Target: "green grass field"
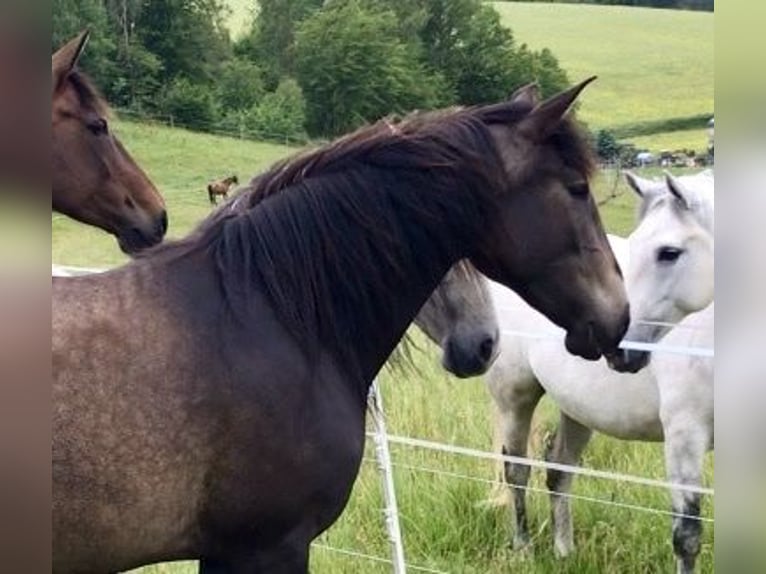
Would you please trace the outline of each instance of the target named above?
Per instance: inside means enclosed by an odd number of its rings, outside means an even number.
[[[574,82],[596,74],[600,78],[593,86],[589,87],[580,107],[581,118],[593,128],[612,128],[644,121],[678,118],[713,113],[714,80],[713,13],[612,6],[510,2],[493,2],[504,23],[512,29],[518,43],[526,43],[533,49],[550,48]],[[652,138],[641,138],[641,144],[652,150],[683,148],[694,142],[694,150],[703,151],[707,145],[703,129],[698,138],[684,132],[673,132],[661,135],[662,146],[657,146]]]
[[[392,445],[407,562],[441,571],[455,573],[626,573],[669,572],[674,569],[668,517],[581,501],[573,503],[578,554],[564,561],[553,559],[546,494],[530,493],[530,516],[535,534],[534,551],[515,554],[506,547],[511,533],[506,510],[479,507],[490,493],[487,483],[437,474],[432,471],[453,473],[488,480],[494,477],[491,463]],[[211,210],[204,188],[208,180],[234,171],[244,180],[293,150],[280,146],[192,133],[178,129],[116,121],[113,128],[165,195],[170,215],[170,236],[181,237]],[[418,337],[422,350],[415,353],[418,372],[381,376],[390,433],[490,450],[489,398],[480,379],[461,381],[450,377],[439,367],[435,349]],[[379,478],[373,463],[365,461],[351,500],[341,519],[319,541],[322,545],[384,557],[389,557],[382,516]],[[53,262],[94,267],[114,265],[125,261],[112,237],[59,216],[53,216]],[[661,445],[627,443],[596,436],[582,463],[590,467],[659,478],[664,476]],[[652,489],[590,479],[576,480],[575,494],[666,509],[670,501],[666,493]],[[602,198],[616,186],[618,197],[601,208],[608,230],[626,235],[631,228],[635,204],[633,196],[612,172],[598,176],[593,189]],[[389,573],[391,567],[316,547],[312,553],[312,573]],[[555,408],[546,403],[536,419],[532,455],[541,456],[544,436],[555,427]],[[181,574],[196,572],[194,563],[151,566],[141,574]],[[707,524],[701,561],[702,572],[712,572],[713,529]],[[532,486],[544,489],[544,474],[534,471]],[[712,501],[704,501],[703,514],[712,516]],[[708,485],[712,478],[712,461],[708,470]],[[401,465],[431,469],[414,471]]]

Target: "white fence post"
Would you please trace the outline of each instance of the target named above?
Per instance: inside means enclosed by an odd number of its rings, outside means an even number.
[[[378,467],[382,475],[385,506],[384,512],[387,531],[391,545],[393,569],[394,574],[406,574],[406,568],[393,475],[393,471],[390,454],[381,394],[376,379],[371,386],[368,399],[369,408],[374,427],[373,439],[375,446],[375,451]]]

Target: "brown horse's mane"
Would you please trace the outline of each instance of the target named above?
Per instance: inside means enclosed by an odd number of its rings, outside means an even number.
[[[105,99],[95,85],[87,75],[80,70],[75,68],[67,76],[67,80],[73,88],[77,96],[82,107],[92,109],[101,116],[106,117],[111,116],[111,111]]]
[[[151,248],[142,260],[176,259],[200,249],[212,254],[221,295],[233,316],[246,320],[253,289],[265,294],[280,319],[313,357],[320,347],[330,351],[351,376],[363,378],[354,350],[374,344],[372,334],[391,317],[392,310],[400,306],[402,279],[426,282],[444,272],[479,235],[498,198],[507,190],[507,176],[490,128],[492,124],[514,124],[531,110],[526,104],[510,102],[489,106],[415,114],[397,121],[386,120],[364,127],[327,145],[277,163],[203,221],[187,239]],[[593,168],[590,149],[575,124],[567,118],[551,138],[567,162],[587,173]]]

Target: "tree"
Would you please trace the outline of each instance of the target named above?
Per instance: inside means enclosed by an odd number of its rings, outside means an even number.
[[[259,0],[258,15],[249,34],[240,42],[239,53],[247,57],[264,69],[267,85],[276,86],[282,76],[291,76],[294,72],[292,49],[296,28],[302,21],[322,6],[322,0]]]
[[[231,49],[228,34],[223,25],[223,4],[218,0],[144,0],[136,22],[136,32],[143,46],[163,62],[162,76],[165,83],[177,77],[184,77],[196,83],[207,83],[214,79],[222,63],[230,57]]]
[[[224,63],[221,70],[217,84],[219,99],[224,109],[232,111],[242,111],[250,109],[254,104],[260,100],[265,91],[262,79],[262,70],[251,62],[235,58]]]
[[[52,42],[54,51],[87,28],[91,32],[87,47],[80,61],[80,65],[93,78],[96,83],[105,93],[109,97],[112,85],[117,77],[117,69],[114,64],[115,44],[110,28],[106,8],[101,0],[52,0]]]
[[[393,11],[375,11],[365,6],[361,0],[344,0],[330,3],[302,23],[296,35],[295,48],[295,63],[296,77],[307,100],[307,127],[310,134],[334,135],[346,132],[364,123],[395,112],[404,112],[417,108],[430,108],[440,103],[439,78],[425,69],[418,59],[418,52],[414,47],[399,40],[396,35],[398,23]]]
[[[476,0],[415,0],[426,14],[419,35],[422,44],[425,62],[430,69],[438,71],[444,76],[458,103],[467,105],[496,101],[505,97],[516,87],[536,80],[540,85],[543,96],[548,96],[567,87],[569,83],[565,73],[552,53],[548,50],[537,52],[530,51],[525,45],[517,50],[511,31],[502,25],[499,14],[493,7]],[[370,0],[399,6],[403,0]]]

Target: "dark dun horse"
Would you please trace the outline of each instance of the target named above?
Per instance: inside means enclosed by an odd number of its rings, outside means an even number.
[[[85,32],[61,48],[52,56],[52,162],[51,181],[53,209],[84,223],[96,226],[116,236],[120,247],[125,253],[133,254],[162,240],[167,228],[167,216],[162,198],[155,187],[110,130],[107,122],[108,110],[106,103],[86,76],[75,67],[87,41],[89,33]]]
[[[534,106],[527,88],[500,104],[410,117],[392,127],[383,121],[280,165],[253,181],[229,209],[217,210],[186,240],[160,246],[120,269],[97,275],[53,279],[53,568],[55,572],[114,572],[157,561],[200,558],[203,573],[307,572],[310,542],[336,520],[347,501],[363,455],[366,403],[369,385],[437,284],[454,263],[466,257],[483,273],[511,287],[567,331],[566,348],[590,359],[615,352],[630,318],[620,271],[608,244],[587,182],[594,165],[584,137],[565,113],[587,82]]]
[[[233,175],[226,178],[208,184],[207,189],[211,205],[216,205],[216,196],[221,195],[224,199],[228,198],[228,193],[232,186],[238,184],[238,179],[236,175]]]

